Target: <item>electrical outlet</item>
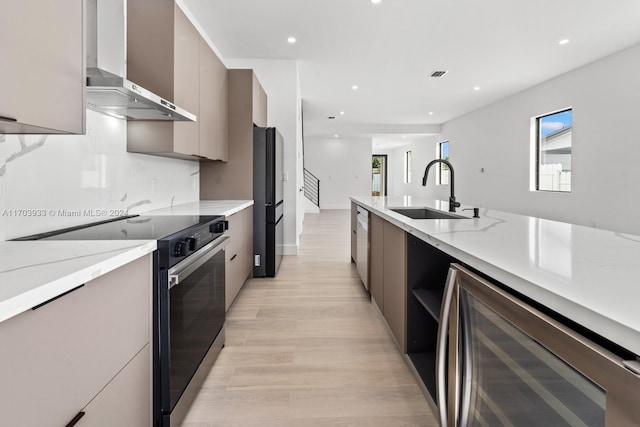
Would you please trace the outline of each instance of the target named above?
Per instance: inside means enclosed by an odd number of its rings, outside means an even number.
[[[254,255],[254,265],[255,267],[259,267],[261,264],[260,257],[259,253],[258,255]]]

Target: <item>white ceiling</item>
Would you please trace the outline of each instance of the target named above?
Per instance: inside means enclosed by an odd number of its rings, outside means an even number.
[[[383,135],[387,133],[395,135],[429,133],[439,124],[620,50],[640,42],[640,0],[541,0],[529,1],[507,0],[383,0],[376,6],[368,0],[182,0],[225,59],[250,58],[299,60],[299,75],[301,95],[303,100],[305,136]],[[435,70],[449,70],[448,74],[438,80],[428,76]],[[292,45],[286,42],[290,35],[298,41]],[[567,45],[558,45],[561,39],[571,39]]]

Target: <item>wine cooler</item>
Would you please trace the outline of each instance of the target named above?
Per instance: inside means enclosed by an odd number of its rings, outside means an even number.
[[[511,426],[564,426],[615,427],[640,425],[640,376],[638,372],[638,361],[627,354],[622,356],[602,346],[494,284],[459,265],[453,264],[449,271],[442,309],[437,348],[437,397],[441,425],[450,427]]]

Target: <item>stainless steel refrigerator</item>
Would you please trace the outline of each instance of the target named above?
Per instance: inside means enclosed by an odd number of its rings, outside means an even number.
[[[254,127],[254,168],[253,172],[254,194],[254,262],[253,277],[274,277],[282,260],[283,250],[283,211],[283,138],[274,127]]]

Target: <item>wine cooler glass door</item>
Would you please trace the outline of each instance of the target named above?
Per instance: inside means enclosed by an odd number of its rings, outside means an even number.
[[[462,401],[460,419],[460,426],[605,426],[605,394],[603,390],[463,289],[460,294],[462,327],[461,339],[463,348],[461,361],[462,375]]]

